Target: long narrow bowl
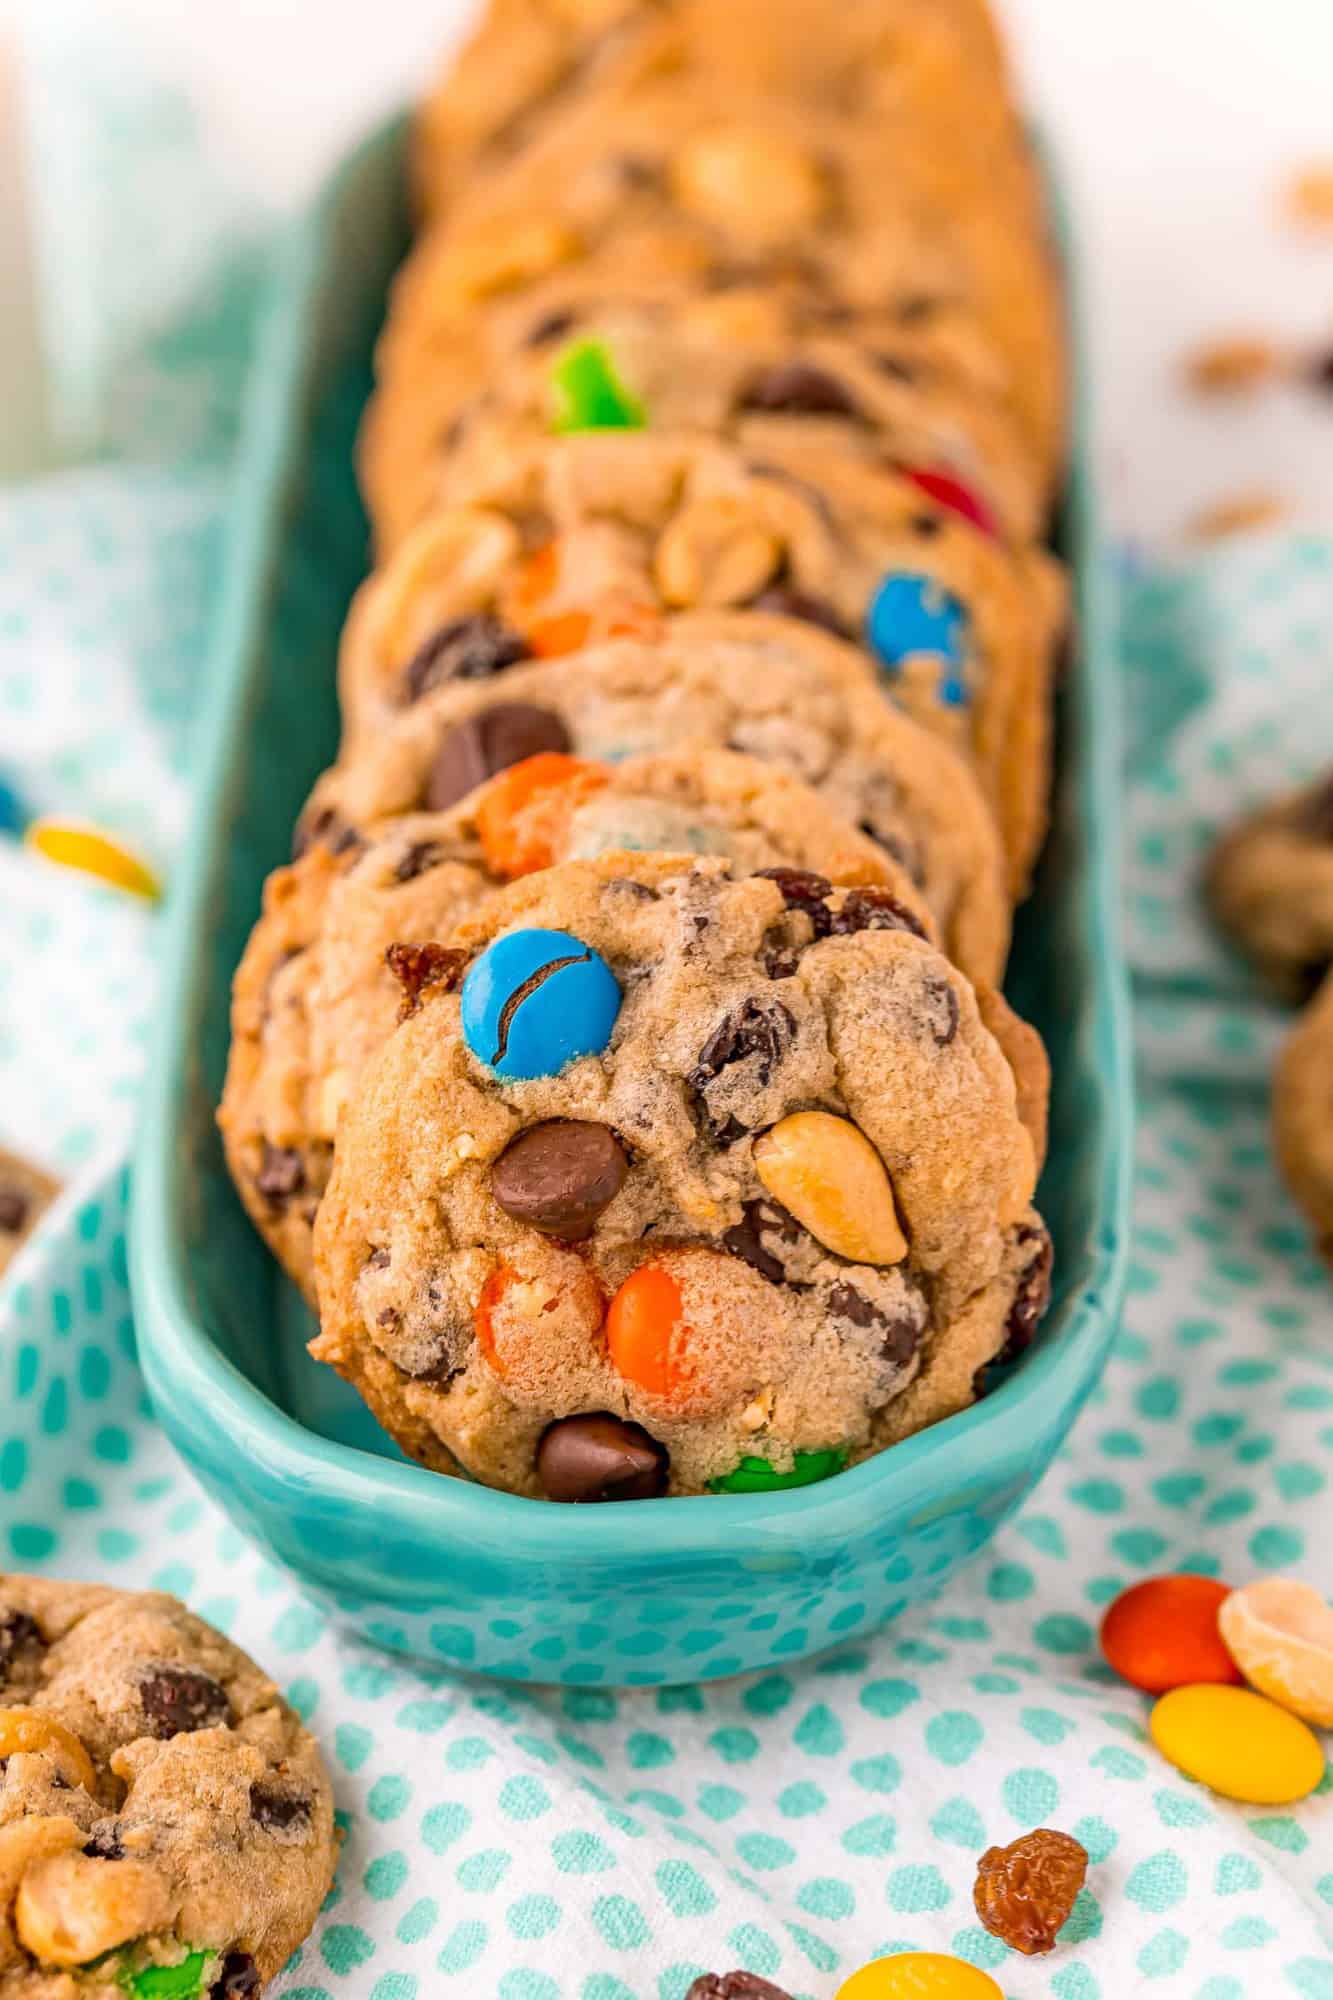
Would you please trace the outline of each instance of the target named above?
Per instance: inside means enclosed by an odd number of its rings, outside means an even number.
[[[352,1396],[304,1355],[304,1313],[246,1221],[225,1173],[213,1119],[226,1059],[229,987],[269,869],[284,856],[298,805],[335,746],[334,656],[341,619],[365,565],[366,528],[352,477],[352,446],[389,279],[406,246],[402,128],[377,135],[346,164],[292,244],[278,276],[254,387],[230,546],[229,586],[210,661],[196,821],[175,878],[165,951],[165,998],[136,1163],[131,1259],[140,1350],[154,1406],[173,1441],[233,1520],[375,1642],[504,1678],[584,1684],[653,1684],[715,1677],[794,1658],[880,1626],[944,1584],[1037,1484],[1099,1374],[1116,1327],[1126,1249],[1132,1104],[1116,866],[1119,838],[1117,684],[1090,472],[1084,401],[1060,537],[1076,579],[1079,643],[1062,691],[1056,821],[1040,880],[1019,927],[1010,992],[1049,1042],[1055,1077],[1050,1158],[1040,1197],[1056,1242],[1057,1295],[1038,1343],[979,1406],[821,1485],[789,1493],[644,1502],[625,1507],[560,1509],[435,1475],[405,1461]]]

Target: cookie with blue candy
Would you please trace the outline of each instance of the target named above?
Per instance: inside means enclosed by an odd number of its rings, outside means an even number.
[[[631,754],[726,745],[776,765],[815,789],[827,808],[874,841],[909,874],[930,909],[946,951],[971,978],[999,983],[1011,928],[1004,853],[986,797],[966,760],[941,733],[925,729],[883,696],[864,653],[820,627],[818,603],[777,585],[773,610],[681,613],[658,619],[644,632],[609,637],[564,658],[519,661],[490,678],[459,677],[427,689],[386,728],[358,739],[318,785],[307,810],[307,825],[366,826],[388,815],[447,807],[485,777],[538,752],[613,762]]]
[[[608,763],[537,750],[444,811],[411,813],[373,826],[350,846],[316,841],[291,866],[275,871],[234,984],[232,1045],[219,1116],[230,1172],[256,1226],[294,1280],[313,1297],[312,1223],[329,1174],[339,1117],[366,1063],[393,1030],[412,984],[419,990],[448,969],[449,959],[435,943],[477,899],[516,877],[557,861],[622,849],[726,854],[745,867],[788,866],[845,885],[884,886],[930,935],[932,920],[907,871],[802,783],[763,761],[728,751],[691,750]]]
[[[764,1490],[813,1482],[968,1403],[987,1365],[1041,1316],[1034,1277],[1047,1241],[1030,1207],[1040,1141],[1025,1124],[995,1002],[985,1004],[887,889],[845,888],[790,867],[744,872],[723,859],[617,853],[531,873],[485,901],[436,942],[451,955],[450,975],[422,989],[347,1103],[315,1237],[322,1330],[311,1351],[351,1380],[392,1435],[424,1463],[535,1497],[567,1501]]]

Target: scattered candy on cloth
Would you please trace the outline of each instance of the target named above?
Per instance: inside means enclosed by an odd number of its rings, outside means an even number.
[[[262,1659],[321,1736],[349,1831],[337,1885],[318,1929],[274,1991],[285,2000],[681,2000],[696,1973],[745,1965],[803,2000],[896,2000],[886,1974],[852,1976],[873,1957],[910,1947],[975,1967],[970,1994],[1040,2000],[1329,2000],[1333,1993],[1333,1780],[1302,1805],[1237,1807],[1188,1782],[1149,1738],[1150,1699],[1113,1677],[1096,1644],[1102,1610],[1127,1584],[1182,1568],[1240,1584],[1278,1570],[1333,1592],[1327,1519],[1333,1460],[1333,1290],[1276,1178],[1266,1126],[1265,1072],[1285,1020],[1206,927],[1193,879],[1214,827],[1264,793],[1333,757],[1326,651],[1333,622],[1333,549],[1312,539],[1274,537],[1128,582],[1129,936],[1138,982],[1142,1114],[1136,1243],[1126,1324],[1100,1389],[1031,1503],[945,1597],[874,1640],[794,1667],[775,1625],[769,1673],[720,1686],[621,1695],[593,1683],[555,1693],[470,1679],[464,1634],[442,1621],[435,1663],[414,1672],[347,1642],[203,1498],[152,1422],[135,1362],[124,1253],[124,1173],[84,1174],[15,1261],[0,1298],[0,1558],[15,1566],[175,1590]],[[119,457],[0,499],[0,762],[32,812],[88,817],[169,872],[185,809],[188,734],[221,559],[229,431],[221,421],[160,464]],[[0,832],[0,1137],[68,1172],[124,1143],[138,1078],[149,1055],[156,917],[149,903],[48,865]],[[981,1928],[972,1903],[978,1857],[1041,1824],[1072,1833],[1089,1852],[1088,1878],[1052,1957],[1020,1958]],[[138,379],[153,408],[188,408],[210,328],[228,330],[209,381],[235,378],[247,319],[235,296],[211,283],[194,339],[156,340]]]

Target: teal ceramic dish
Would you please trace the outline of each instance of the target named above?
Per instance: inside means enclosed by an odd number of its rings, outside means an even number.
[[[255,388],[231,551],[230,592],[218,628],[196,822],[172,889],[163,1019],[136,1162],[131,1263],[142,1365],[162,1424],[211,1494],[245,1531],[374,1642],[512,1680],[638,1686],[716,1677],[790,1660],[879,1627],[942,1586],[1041,1478],[1100,1371],[1116,1326],[1127,1234],[1131,1109],[1126,1002],[1117,923],[1117,687],[1083,436],[1061,530],[1077,579],[1080,643],[1062,692],[1060,774],[1054,828],[1040,882],[1019,927],[1010,994],[1047,1036],[1055,1072],[1051,1154],[1040,1197],[1056,1242],[1056,1296],[1038,1344],[980,1406],[824,1483],[791,1492],[561,1509],[434,1475],[405,1461],[348,1390],[305,1356],[306,1315],[249,1226],[228,1182],[213,1121],[227,1048],[229,981],[258,908],[264,873],[286,855],[296,810],[335,745],[334,657],[342,617],[365,563],[366,529],[352,478],[351,448],[388,280],[406,245],[400,128],[378,136],[342,170],[282,269]]]

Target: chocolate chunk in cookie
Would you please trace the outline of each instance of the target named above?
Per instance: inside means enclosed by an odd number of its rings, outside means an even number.
[[[669,1454],[640,1426],[603,1412],[567,1417],[553,1424],[543,1435],[537,1451],[537,1473],[548,1499],[566,1503],[591,1503],[650,1498],[665,1492]]]
[[[496,1161],[491,1173],[491,1189],[497,1203],[508,1214],[545,1234],[571,1242],[583,1240],[623,1186],[630,1167],[623,1146],[605,1126],[582,1121],[564,1120],[542,1124],[519,1136]]]

